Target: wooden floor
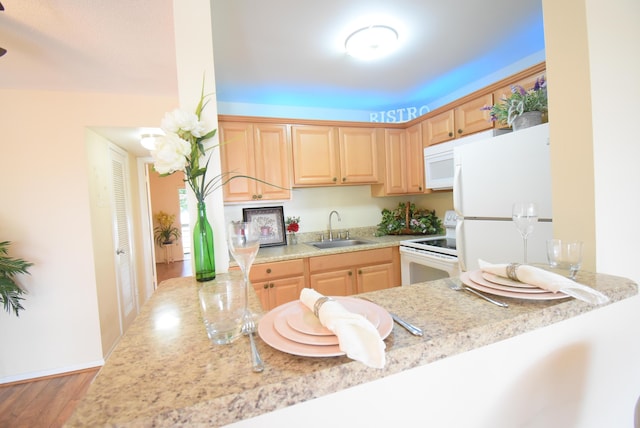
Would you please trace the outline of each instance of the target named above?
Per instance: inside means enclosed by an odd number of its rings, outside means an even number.
[[[167,279],[180,277],[191,276],[192,274],[191,264],[191,260],[187,259],[186,260],[173,262],[168,264],[163,262],[164,263],[157,263],[156,268],[157,278],[158,284]]]
[[[0,427],[23,428],[62,427],[67,420],[72,414],[79,401],[86,393],[99,368],[95,368],[69,374],[44,378],[33,381],[0,385]]]
[[[86,393],[99,368],[94,368],[70,374],[66,374],[28,381],[0,385],[0,428],[21,428],[62,427],[71,415],[78,403]],[[167,279],[191,275],[191,261],[187,260],[174,262],[168,264],[160,263],[156,265],[158,284]]]

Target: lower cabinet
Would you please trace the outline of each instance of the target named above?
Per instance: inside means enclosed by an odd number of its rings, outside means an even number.
[[[400,285],[399,255],[397,246],[379,249],[353,252],[314,257],[309,258],[310,287],[325,295],[342,296],[367,292],[389,288]]]
[[[264,310],[270,310],[282,304],[299,299],[301,291],[305,286],[304,265],[304,259],[297,259],[287,261],[258,264],[252,266],[250,274],[250,279],[257,294]]]

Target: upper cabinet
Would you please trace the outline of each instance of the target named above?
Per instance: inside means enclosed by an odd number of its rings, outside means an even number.
[[[378,181],[378,167],[377,130],[373,128],[318,126],[304,125],[293,125],[291,129],[293,157],[294,181],[294,186],[308,186],[347,185],[374,183]]]
[[[423,143],[424,147],[440,143],[492,128],[493,124],[490,120],[490,115],[488,110],[483,110],[483,107],[493,105],[493,94],[489,93],[461,104],[453,109],[447,110],[428,119],[423,122],[423,132],[424,136]]]
[[[223,187],[224,202],[239,202],[290,199],[290,148],[286,125],[265,123],[223,122],[219,122],[222,170],[223,174],[238,175],[246,175],[265,182],[244,178],[237,178],[232,180]]]
[[[384,166],[383,183],[372,186],[372,196],[385,196],[423,193],[424,187],[423,149],[421,125],[417,124],[407,129],[386,129],[384,143]]]

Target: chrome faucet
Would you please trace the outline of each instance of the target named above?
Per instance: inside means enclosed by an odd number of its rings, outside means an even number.
[[[329,219],[329,241],[331,241],[333,240],[332,221],[332,215],[335,213],[338,219],[338,221],[342,221],[341,220],[339,213],[336,211],[334,210],[330,212]]]

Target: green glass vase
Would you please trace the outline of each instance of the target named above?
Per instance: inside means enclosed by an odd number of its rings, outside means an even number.
[[[214,240],[213,231],[207,219],[205,202],[198,202],[197,207],[197,219],[193,233],[193,253],[195,269],[195,276],[197,281],[204,282],[212,280],[216,278],[215,267]]]

